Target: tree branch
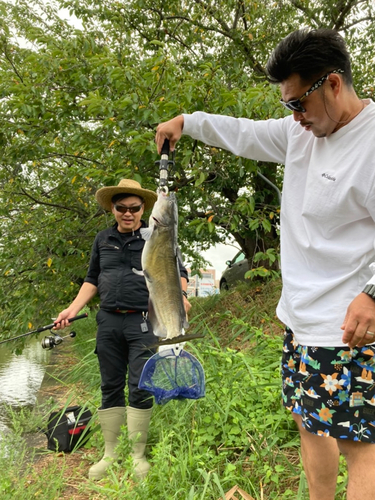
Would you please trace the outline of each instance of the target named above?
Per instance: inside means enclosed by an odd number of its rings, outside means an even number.
[[[44,202],[40,200],[37,199],[30,194],[23,188],[21,188],[21,193],[17,194],[22,194],[29,198],[36,203],[40,205],[48,206],[58,208],[64,210],[73,212],[77,213],[82,216],[87,216],[86,212],[76,209],[70,206],[68,207],[61,205],[53,203]]]
[[[345,31],[351,28],[352,27],[357,25],[365,21],[369,21],[373,22],[375,21],[375,17],[373,16],[368,16],[357,20],[352,22],[352,23],[342,26],[341,30]]]
[[[298,9],[305,13],[309,18],[311,20],[314,22],[317,28],[319,27],[321,23],[320,22],[311,11],[308,7],[304,5],[300,2],[297,0],[290,0],[291,4]]]
[[[238,23],[240,16],[240,12],[242,9],[243,4],[241,0],[239,0],[236,10],[234,19],[232,27],[232,30],[236,30],[238,25]]]
[[[217,22],[219,26],[208,26],[201,22],[192,19],[184,15],[165,16],[164,20],[169,21],[178,20],[182,20],[193,26],[195,26],[207,32],[219,33],[236,44],[244,53],[246,57],[251,63],[251,67],[256,73],[264,78],[267,76],[265,69],[260,63],[256,61],[251,51],[238,34],[237,30],[230,28],[220,17],[217,13],[218,11],[207,6],[200,0],[194,0],[198,4],[205,7],[208,12],[212,15],[213,19]],[[157,12],[156,9],[149,9],[155,12]],[[176,40],[180,43],[182,41]]]
[[[336,5],[337,11],[336,9],[332,11],[333,14],[335,11],[339,14],[336,20],[332,18],[333,24],[332,28],[338,31],[343,28],[342,27],[346,18],[349,14],[352,8],[357,4],[357,0],[349,0],[346,4],[344,0],[342,0]]]
[[[8,54],[7,49],[7,42],[5,39],[3,43],[4,54],[7,61],[8,61],[12,68],[15,73],[20,80],[23,85],[24,82],[22,76],[21,76],[13,62]]]
[[[40,158],[41,159],[47,159],[56,157],[63,158],[73,158],[76,160],[83,160],[91,162],[99,165],[104,167],[105,165],[97,160],[77,155],[78,156],[74,155],[65,153],[52,153],[47,155]]]

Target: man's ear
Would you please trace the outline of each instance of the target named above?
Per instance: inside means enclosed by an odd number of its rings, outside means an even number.
[[[343,83],[342,77],[335,73],[331,73],[327,79],[333,93],[335,97],[337,96],[342,89]]]

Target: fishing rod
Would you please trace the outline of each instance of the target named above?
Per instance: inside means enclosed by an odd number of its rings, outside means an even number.
[[[161,154],[161,159],[155,162],[156,165],[159,165],[159,189],[168,194],[168,177],[170,170],[174,167],[175,163],[174,159],[175,155],[175,151],[173,151],[171,161],[169,158],[170,148],[168,139],[165,139],[162,147]]]
[[[50,330],[59,323],[54,322],[48,325],[40,327],[34,330],[24,334],[11,338],[1,341],[0,344],[19,339],[20,338],[28,336],[33,334],[42,332],[46,330]],[[50,332],[57,338],[50,342],[46,342],[46,346],[44,346],[42,341],[42,347],[44,348],[51,349],[54,345],[58,345],[66,337],[61,337],[52,331]],[[88,317],[88,312],[83,314],[79,315],[72,318],[68,319],[69,324],[74,321]],[[67,335],[70,336],[76,336],[74,332],[70,332],[74,334],[74,335]],[[48,339],[52,339],[49,336]]]

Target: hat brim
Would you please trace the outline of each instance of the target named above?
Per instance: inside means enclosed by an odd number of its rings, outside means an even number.
[[[145,189],[129,188],[120,187],[116,186],[117,187],[104,187],[98,190],[95,195],[97,201],[105,210],[110,211],[112,210],[112,197],[118,194],[131,195],[138,196],[144,200],[144,207],[146,211],[152,208],[157,199],[157,194],[150,190]]]

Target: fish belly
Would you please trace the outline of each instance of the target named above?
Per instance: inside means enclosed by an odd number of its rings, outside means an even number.
[[[150,297],[149,317],[153,327],[155,335],[169,339],[176,337],[184,333],[183,328],[185,317],[180,276],[176,254],[176,246],[171,238],[158,236],[158,238],[151,238],[145,245],[142,258],[142,266],[145,273],[146,281]]]

